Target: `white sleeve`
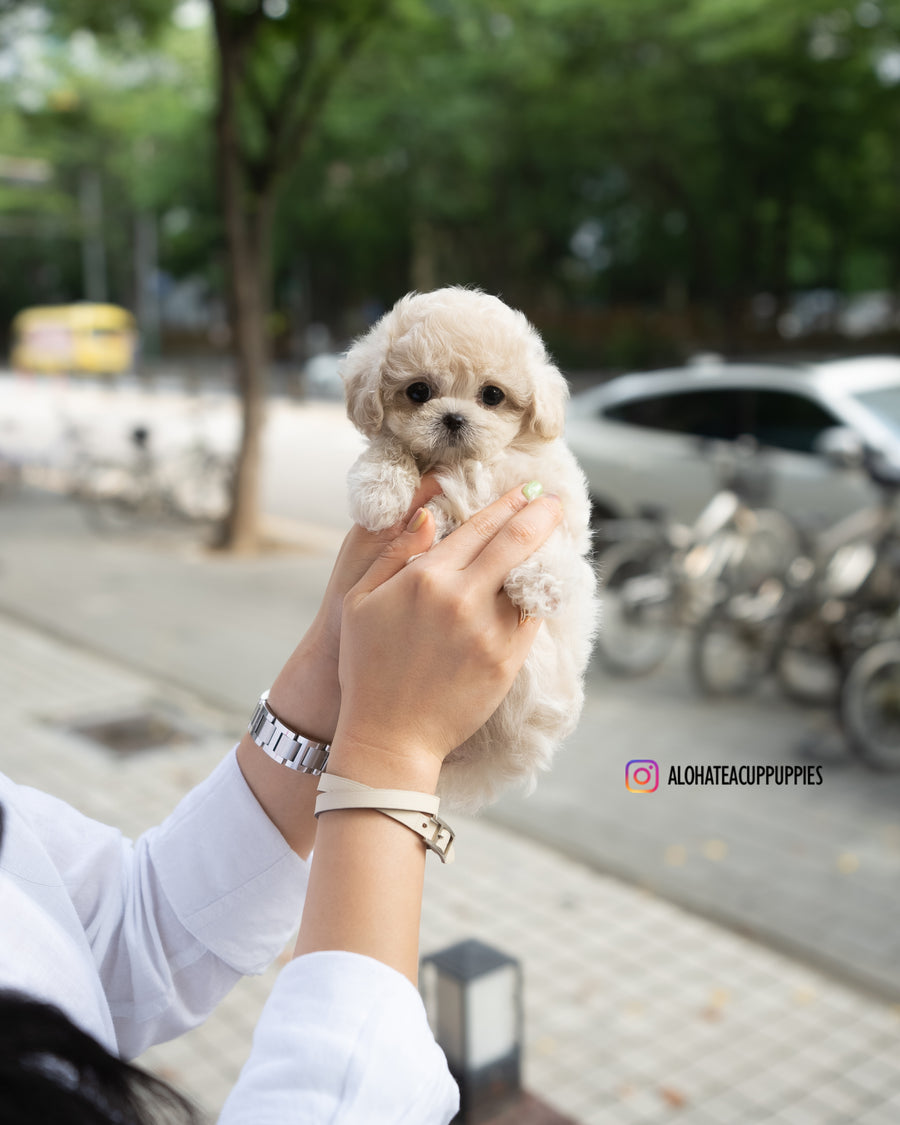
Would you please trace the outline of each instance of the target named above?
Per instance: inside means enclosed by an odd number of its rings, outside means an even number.
[[[113,1020],[119,1053],[130,1058],[201,1023],[242,975],[262,972],[282,949],[299,920],[309,868],[289,847],[249,790],[233,752],[181,802],[163,824],[144,833],[134,845],[114,829],[86,818],[64,803],[35,790],[20,789],[22,809],[54,862],[84,929]]]
[[[258,1022],[249,1058],[218,1119],[219,1125],[445,1125],[458,1111],[458,1089],[428,1025],[422,1000],[414,986],[400,973],[369,957],[338,951],[307,954],[296,959],[282,970]]]

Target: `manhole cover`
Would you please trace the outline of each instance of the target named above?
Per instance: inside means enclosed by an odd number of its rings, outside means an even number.
[[[144,712],[131,715],[67,724],[66,730],[123,756],[127,756],[141,751],[166,748],[193,742],[192,736],[164,716],[151,712]]]

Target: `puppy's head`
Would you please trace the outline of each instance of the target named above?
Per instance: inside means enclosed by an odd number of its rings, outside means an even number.
[[[526,449],[561,436],[568,386],[548,357],[540,337],[521,312],[514,311],[498,299],[474,290],[452,287],[424,294],[411,294],[401,299],[346,355],[342,369],[350,419],[368,437],[388,433],[409,451],[422,469],[493,456],[506,447]]]

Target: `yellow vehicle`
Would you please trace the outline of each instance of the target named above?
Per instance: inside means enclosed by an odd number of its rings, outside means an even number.
[[[114,305],[83,302],[65,306],[47,306],[24,309],[12,321],[13,341],[11,364],[14,370],[22,372],[114,375],[130,371],[133,367],[137,337],[134,317],[126,310]]]

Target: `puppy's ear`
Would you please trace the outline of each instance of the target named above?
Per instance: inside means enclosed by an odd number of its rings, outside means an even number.
[[[525,417],[525,424],[528,432],[542,441],[552,441],[562,436],[564,430],[566,405],[569,395],[568,383],[555,366],[545,357],[542,363],[537,365],[533,375],[533,392]]]
[[[353,424],[366,436],[373,437],[380,432],[383,419],[383,368],[392,338],[392,313],[388,313],[379,320],[372,329],[353,344],[343,359],[340,371],[345,387],[348,415]]]

